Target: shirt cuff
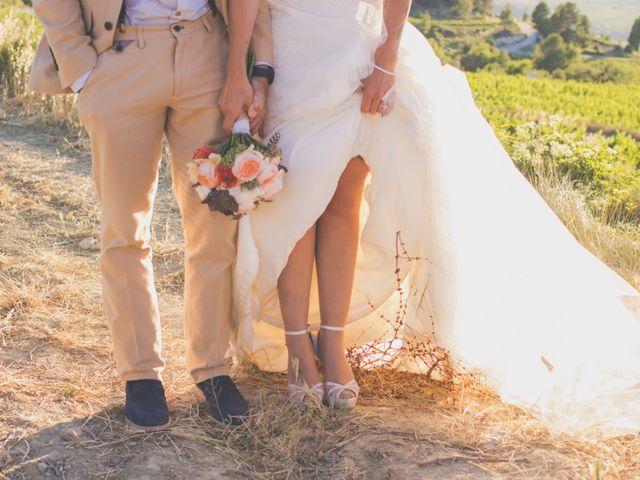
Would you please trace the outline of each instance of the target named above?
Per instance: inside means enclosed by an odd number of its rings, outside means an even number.
[[[72,83],[71,88],[72,89],[74,93],[78,93],[79,91],[83,89],[87,82],[93,72],[93,69],[88,71],[84,74],[78,79],[74,82]]]

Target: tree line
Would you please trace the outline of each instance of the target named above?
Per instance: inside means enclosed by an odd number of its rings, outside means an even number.
[[[532,23],[543,38],[541,44],[537,47],[534,57],[535,67],[552,72],[569,67],[580,54],[580,49],[585,47],[594,39],[591,30],[591,23],[588,17],[580,12],[577,4],[570,2],[558,5],[553,14],[547,3],[543,0],[534,9],[531,16]],[[637,50],[640,45],[640,18],[635,22],[630,35],[627,50],[630,53]]]

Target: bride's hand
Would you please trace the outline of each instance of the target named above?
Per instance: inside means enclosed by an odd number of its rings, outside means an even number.
[[[251,132],[253,134],[260,134],[261,129],[267,112],[267,102],[269,85],[266,79],[258,77],[252,77],[251,82],[253,89],[253,101],[248,110],[248,116],[250,120]]]
[[[389,92],[395,83],[395,79],[394,75],[374,68],[372,73],[361,81],[362,85],[361,91],[362,97],[361,109],[362,113],[377,114],[384,116],[390,112],[390,106],[384,99],[385,95]],[[374,58],[375,65],[389,72],[394,72],[395,66],[397,61],[395,53],[389,53],[383,44],[378,50]]]

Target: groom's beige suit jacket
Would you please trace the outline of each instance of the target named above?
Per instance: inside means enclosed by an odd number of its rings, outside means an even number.
[[[34,60],[29,86],[33,91],[52,94],[71,93],[70,86],[84,74],[95,67],[99,55],[111,47],[117,27],[123,0],[33,0],[34,9],[44,24],[46,33],[42,39]],[[271,29],[271,20],[267,0],[262,0],[252,40],[252,49],[258,61],[273,63],[273,41]],[[229,17],[229,4],[231,0],[215,0],[215,6],[228,26]]]

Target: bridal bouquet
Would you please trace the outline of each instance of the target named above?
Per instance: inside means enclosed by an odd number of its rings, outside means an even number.
[[[238,219],[243,215],[253,210],[262,203],[270,201],[282,188],[286,168],[280,164],[282,152],[277,145],[280,136],[276,133],[266,145],[250,136],[247,119],[241,119],[236,124],[230,138],[221,144],[216,145],[210,144],[202,146],[194,152],[193,159],[187,166],[190,179],[200,198],[210,209]]]

